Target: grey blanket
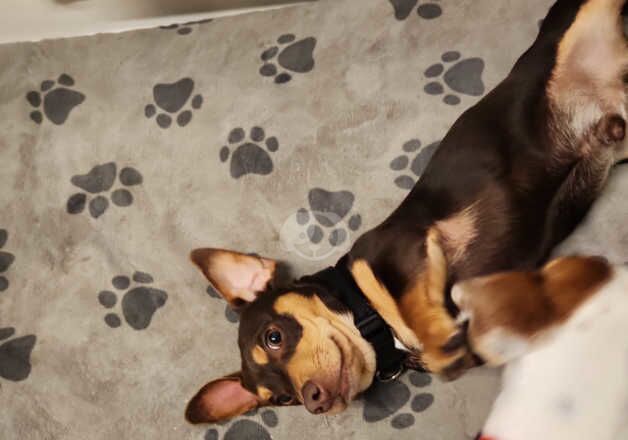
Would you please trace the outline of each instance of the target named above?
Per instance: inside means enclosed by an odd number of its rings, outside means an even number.
[[[313,439],[472,439],[489,410],[498,382],[497,372],[479,369],[450,384],[416,372],[391,385],[375,387],[340,416],[316,418],[300,407],[262,410],[222,425],[193,427],[182,420],[186,402],[206,381],[239,368],[236,346],[237,318],[211,290],[186,257],[192,248],[203,246],[225,247],[291,261],[296,275],[321,268],[339,258],[359,234],[379,223],[406,195],[453,121],[499,81],[534,38],[551,0],[440,0],[331,0],[274,11],[113,35],[0,46],[0,427],[1,439]],[[627,261],[626,195],[628,174],[616,175],[603,200],[563,252],[605,253],[617,261]]]

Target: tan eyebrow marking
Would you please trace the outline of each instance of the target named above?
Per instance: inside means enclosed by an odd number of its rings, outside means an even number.
[[[259,365],[263,365],[268,364],[269,360],[268,356],[264,349],[258,345],[256,345],[252,350],[251,355],[254,361]]]

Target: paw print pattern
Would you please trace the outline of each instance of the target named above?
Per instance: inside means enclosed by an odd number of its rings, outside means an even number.
[[[109,202],[108,198],[101,194],[111,189],[116,179],[117,167],[113,161],[102,165],[98,165],[92,168],[87,174],[81,175],[76,175],[71,178],[71,183],[76,186],[91,194],[98,195],[90,200],[88,209],[90,214],[93,218],[98,218],[109,208]],[[118,178],[121,184],[128,187],[141,184],[143,181],[143,177],[135,168],[129,167],[125,167],[120,172]],[[66,205],[66,209],[69,214],[79,214],[83,211],[87,203],[87,195],[84,193],[77,193],[69,197]],[[123,207],[129,207],[133,202],[133,196],[131,192],[124,188],[119,188],[110,193],[111,200],[116,206]]]
[[[297,222],[301,225],[306,226],[310,221],[316,219],[307,227],[307,236],[312,243],[317,244],[323,240],[324,234],[322,227],[331,228],[336,226],[348,215],[354,204],[355,196],[350,191],[342,191],[332,192],[319,188],[311,189],[308,195],[309,211],[303,208],[300,209],[297,214]],[[348,237],[347,230],[341,227],[332,230],[328,237],[329,244],[334,247],[339,246],[345,242]],[[361,217],[358,213],[349,218],[348,225],[350,230],[355,231],[361,226]]]
[[[418,3],[418,0],[389,0],[393,7],[396,19],[401,21],[407,19]],[[428,3],[421,3],[417,9],[417,13],[421,18],[428,19],[433,19],[442,16],[442,7],[436,3],[430,2]]]
[[[424,91],[430,95],[441,95],[445,93],[445,87],[443,83],[449,88],[451,93],[447,93],[442,101],[449,105],[458,105],[462,100],[455,93],[472,96],[482,96],[486,90],[482,79],[482,75],[484,70],[484,62],[480,57],[461,59],[461,54],[456,51],[450,51],[445,53],[441,57],[442,63],[437,63],[432,65],[425,70],[424,76],[431,80],[424,87]],[[443,63],[455,63],[447,69]]]
[[[159,27],[160,29],[171,30],[176,30],[177,35],[188,35],[193,32],[195,26],[193,25],[198,25],[203,23],[207,23],[212,21],[212,19],[203,19],[205,20],[192,21],[179,24],[173,24]]]
[[[85,100],[85,95],[71,88],[75,83],[73,78],[63,72],[58,78],[56,82],[53,80],[46,80],[41,83],[40,87],[40,91],[29,91],[26,95],[26,99],[32,107],[38,109],[31,112],[30,115],[31,120],[38,124],[43,123],[43,114],[51,122],[57,125],[63,124],[67,119],[71,111]]]
[[[258,410],[251,411],[245,414],[246,418],[239,418],[234,421],[222,425],[228,426],[222,436],[217,428],[212,428],[206,431],[203,440],[270,440],[273,438],[270,432],[265,428],[275,428],[279,422],[276,412],[270,409],[264,409],[260,415]]]
[[[292,78],[292,75],[285,71],[279,72],[277,65],[281,68],[294,73],[305,73],[309,72],[314,68],[315,62],[313,56],[313,52],[316,45],[316,40],[313,36],[297,41],[294,34],[283,34],[277,40],[278,44],[267,49],[261,54],[261,59],[264,63],[259,71],[262,76],[269,77],[274,77],[274,82],[278,84],[288,83]]]
[[[248,141],[246,135],[244,128],[236,128],[231,131],[228,137],[228,143],[232,146],[223,146],[218,154],[221,162],[226,162],[230,159],[230,174],[235,180],[247,174],[269,175],[273,170],[273,162],[269,153],[273,153],[277,151],[279,147],[279,143],[276,137],[267,137],[263,128],[259,127],[254,127],[250,129]],[[265,149],[260,146],[263,142]]]
[[[424,171],[436,150],[439,146],[441,142],[435,142],[422,148],[421,140],[413,139],[404,144],[402,148],[405,154],[400,155],[391,161],[390,165],[390,169],[398,173],[408,173],[402,174],[395,178],[395,183],[400,189],[409,190],[413,188],[417,181]]]
[[[13,263],[15,258],[13,254],[0,250],[0,274],[6,272]],[[2,249],[6,243],[8,239],[8,232],[4,229],[0,229],[0,249]],[[7,290],[9,286],[9,281],[4,275],[0,275],[0,292]]]
[[[149,326],[154,315],[157,310],[165,305],[168,296],[165,291],[149,287],[141,284],[150,284],[154,281],[151,275],[140,271],[133,273],[132,282],[142,285],[130,289],[131,281],[128,276],[121,275],[117,276],[112,279],[112,284],[115,289],[126,292],[122,298],[121,305],[122,313],[127,324],[136,330],[144,330]],[[111,309],[117,305],[118,295],[111,291],[105,290],[98,293],[98,300],[101,305],[107,309]],[[108,313],[104,318],[105,323],[112,328],[120,327],[122,323],[121,319],[117,313]]]
[[[36,335],[28,335],[16,338],[12,338],[15,334],[15,329],[11,327],[0,328],[0,341],[6,341],[0,344],[0,377],[12,381],[20,381],[24,380],[30,375],[31,369],[31,364],[30,357],[36,342]]]
[[[357,231],[362,223],[361,214],[351,213],[355,200],[354,194],[349,191],[330,191],[320,188],[314,188],[308,192],[309,209],[301,208],[284,223],[280,230],[280,239],[283,247],[286,251],[295,253],[305,259],[312,260],[319,260],[324,259],[335,253],[345,251],[350,244],[349,236],[351,231]]]
[[[165,129],[170,127],[172,123],[174,115],[176,114],[176,122],[181,127],[186,126],[192,119],[192,110],[189,109],[182,110],[192,96],[194,89],[194,81],[190,78],[184,78],[173,83],[156,84],[153,88],[153,99],[155,104],[150,104],[146,105],[144,111],[146,118],[152,118],[156,114],[158,109],[162,111],[156,117],[156,122],[158,126]],[[203,102],[203,98],[201,94],[196,94],[191,100],[190,105],[193,110],[199,110],[202,106]]]
[[[399,380],[387,383],[375,382],[364,394],[362,398],[364,402],[363,413],[363,420],[368,423],[375,423],[391,417],[390,422],[391,426],[396,429],[407,429],[415,424],[415,415],[424,412],[433,405],[434,395],[429,392],[421,391],[414,395],[409,386]],[[429,374],[412,371],[407,379],[413,387],[421,389],[427,387],[433,382]],[[406,408],[410,401],[410,409]]]
[[[227,321],[234,324],[239,322],[239,316],[229,305],[225,303],[225,309],[224,314]],[[209,296],[218,299],[223,299],[220,295],[215,289],[212,285],[208,286],[206,291]]]

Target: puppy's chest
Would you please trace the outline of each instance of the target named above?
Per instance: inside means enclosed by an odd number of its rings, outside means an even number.
[[[628,410],[628,281],[625,274],[620,274],[619,279],[615,279],[589,301],[542,346],[509,365],[504,372],[502,389],[485,428],[485,435],[511,440],[538,438],[557,440],[570,439],[622,440],[628,437],[628,425],[625,415]]]

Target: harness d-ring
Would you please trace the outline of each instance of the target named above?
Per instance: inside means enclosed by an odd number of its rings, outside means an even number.
[[[405,369],[403,365],[400,365],[398,369],[392,373],[388,374],[382,373],[381,371],[377,371],[375,375],[375,378],[380,382],[384,383],[391,382],[397,379],[404,373]]]

